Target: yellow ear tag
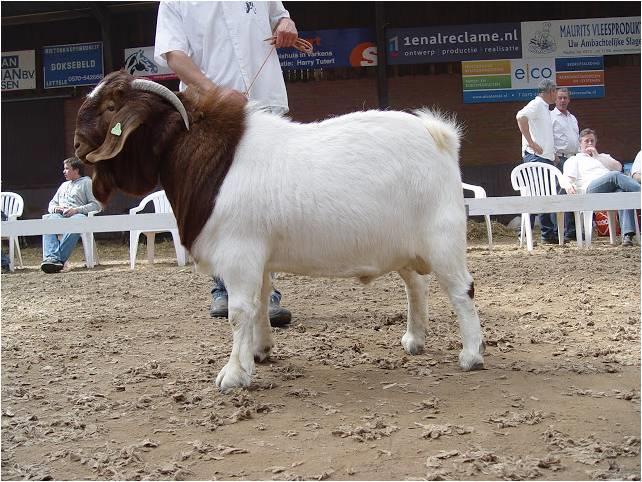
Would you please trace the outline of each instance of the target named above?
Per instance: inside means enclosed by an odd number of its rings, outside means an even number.
[[[122,134],[121,125],[119,121],[112,129],[110,132],[114,135],[119,136]]]

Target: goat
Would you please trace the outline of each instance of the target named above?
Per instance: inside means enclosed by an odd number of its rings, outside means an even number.
[[[315,123],[303,124],[225,99],[218,90],[203,92],[190,89],[176,95],[164,87],[147,80],[135,79],[123,71],[109,74],[89,95],[79,110],[74,142],[78,158],[94,166],[93,187],[96,198],[105,203],[115,187],[134,195],[147,194],[161,181],[174,211],[182,241],[200,267],[224,279],[229,293],[229,318],[233,331],[232,355],[215,380],[221,391],[250,385],[256,361],[266,361],[274,345],[267,314],[271,271],[314,276],[354,277],[365,283],[394,270],[405,282],[408,301],[407,329],[400,342],[408,354],[420,354],[424,349],[427,315],[427,281],[423,275],[433,272],[448,295],[458,317],[463,346],[458,359],[463,370],[482,368],[484,345],[474,301],[473,281],[466,267],[466,218],[458,159],[460,132],[455,121],[423,109],[412,114],[395,111],[356,112]]]

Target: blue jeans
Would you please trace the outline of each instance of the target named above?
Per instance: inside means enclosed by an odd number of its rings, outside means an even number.
[[[64,264],[69,258],[81,235],[77,233],[67,233],[62,235],[61,241],[55,234],[49,234],[43,235],[43,260],[53,260],[58,261]],[[61,214],[56,213],[43,216],[46,219],[66,218]],[[85,214],[76,214],[68,219],[81,216],[85,218]]]
[[[541,239],[553,239],[557,238],[556,228],[554,218],[555,220],[555,213],[543,213],[538,215],[540,220],[541,234]],[[554,162],[548,159],[539,156],[535,154],[524,151],[523,162],[539,162],[555,166]],[[531,214],[531,226],[533,226],[536,214]]]
[[[213,298],[215,299],[221,296],[227,297],[227,291],[223,279],[218,277],[213,277],[213,286],[211,292]],[[274,289],[273,290],[270,297],[271,302],[280,303],[281,298],[281,294],[278,290]]]
[[[620,172],[612,171],[589,183],[586,193],[600,193],[623,192],[640,192],[640,185],[636,181]],[[622,210],[618,212],[622,235],[626,234],[635,233],[635,210]]]
[[[564,235],[565,239],[572,239],[576,238],[576,234],[575,221],[574,213],[570,212],[564,212],[565,230]],[[558,169],[563,172],[563,167],[568,157],[562,155],[558,155],[559,161]],[[567,194],[565,190],[558,185],[558,194]],[[557,222],[555,216],[552,216],[553,222]]]
[[[2,251],[1,256],[1,267],[3,271],[8,271],[10,268],[10,259],[8,255],[5,255]],[[3,211],[2,213],[1,211],[1,220],[5,222],[8,218]],[[11,242],[11,240],[8,241]]]

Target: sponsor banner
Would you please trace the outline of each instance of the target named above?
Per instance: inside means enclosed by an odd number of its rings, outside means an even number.
[[[309,41],[313,46],[313,52],[309,54],[303,53],[293,48],[279,49],[278,56],[283,70],[332,68],[343,67],[365,67],[377,65],[377,53],[374,30],[365,28],[356,28],[352,29],[306,31],[298,33],[300,37]]]
[[[35,50],[2,52],[2,76],[1,87],[2,91],[10,91],[32,89],[36,89]]]
[[[537,85],[543,80],[552,80],[559,86],[567,87],[573,98],[596,98],[605,96],[604,81],[604,66],[602,57],[584,58],[538,59],[517,59],[493,61],[462,62],[462,79],[464,103],[520,102],[529,101],[537,95]]]
[[[154,60],[154,46],[130,48],[124,50],[124,67],[128,73],[136,77],[144,77],[155,80],[177,79],[176,75],[171,69],[158,65]]]
[[[387,30],[387,40],[388,60],[389,64],[408,64],[450,62],[463,60],[500,59],[520,58],[522,54],[521,27],[519,23],[500,23],[492,24],[441,26],[418,28],[399,28]]]
[[[94,42],[90,43],[61,45],[43,47],[44,88],[54,88],[89,85],[94,85],[100,82],[104,75],[103,62],[103,42]]]
[[[522,34],[522,49],[526,57],[545,57],[552,58],[563,57],[596,56],[627,54],[640,54],[640,16],[636,17],[622,17],[567,20],[554,20],[531,22],[522,22],[521,28]]]

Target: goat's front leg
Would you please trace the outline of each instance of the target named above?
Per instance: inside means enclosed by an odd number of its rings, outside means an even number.
[[[258,362],[266,361],[269,357],[274,344],[271,327],[268,314],[269,299],[272,291],[272,284],[269,272],[266,271],[263,276],[260,300],[260,307],[257,321],[254,325],[254,336],[253,340],[254,346],[253,350],[254,360]]]
[[[254,330],[259,318],[261,285],[260,278],[254,283],[250,283],[247,276],[245,280],[224,278],[228,292],[228,318],[233,330],[233,345],[231,354],[227,363],[219,373],[216,379],[216,385],[223,391],[238,387],[246,387],[250,385],[255,369],[253,352],[254,348]]]

